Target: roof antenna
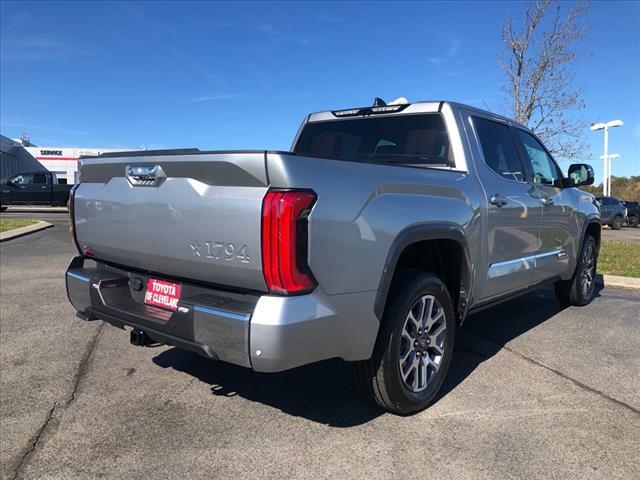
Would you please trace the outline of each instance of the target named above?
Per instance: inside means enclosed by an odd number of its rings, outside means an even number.
[[[375,97],[373,105],[374,107],[381,106],[385,106],[387,105],[385,101],[378,97]]]

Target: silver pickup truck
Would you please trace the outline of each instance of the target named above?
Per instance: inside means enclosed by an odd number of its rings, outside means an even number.
[[[117,327],[130,328],[130,341],[136,345],[169,344],[261,372],[276,372],[335,357],[354,363],[357,384],[367,398],[388,411],[405,414],[425,408],[436,396],[451,362],[456,328],[470,314],[548,283],[554,283],[559,301],[571,305],[585,305],[592,299],[601,227],[593,196],[576,188],[593,182],[593,169],[585,164],[572,164],[566,177],[536,136],[513,121],[476,108],[445,101],[432,101],[319,112],[306,116],[290,151],[216,151],[184,150],[111,153],[81,161],[80,184],[73,190],[70,202],[73,235],[78,252],[66,272],[67,295],[83,321],[101,319]]]

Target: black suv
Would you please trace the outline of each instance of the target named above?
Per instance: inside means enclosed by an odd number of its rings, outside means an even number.
[[[627,210],[627,225],[630,227],[638,227],[640,219],[640,206],[639,202],[635,201],[622,201],[622,203]]]
[[[614,230],[619,230],[625,222],[626,213],[626,209],[622,202],[616,198],[612,197],[596,197],[600,205],[600,210],[602,225],[609,225]]]

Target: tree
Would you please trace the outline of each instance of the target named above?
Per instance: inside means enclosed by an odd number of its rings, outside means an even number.
[[[553,0],[539,0],[523,4],[524,19],[520,27],[515,27],[511,16],[507,16],[503,24],[502,38],[505,48],[499,58],[499,64],[506,78],[506,84],[501,88],[509,97],[512,118],[529,128],[541,138],[551,153],[562,159],[583,158],[585,150],[584,134],[587,125],[577,112],[584,108],[581,92],[572,85],[574,77],[572,68],[578,57],[575,46],[584,38],[585,26],[581,23],[588,7],[585,3],[578,3],[563,17],[560,2]]]
[[[618,177],[612,176],[611,178],[612,196],[623,200],[636,201],[640,201],[640,176],[622,177]],[[593,185],[580,187],[581,189],[600,196],[602,195],[603,187],[602,189],[602,183],[597,186]]]

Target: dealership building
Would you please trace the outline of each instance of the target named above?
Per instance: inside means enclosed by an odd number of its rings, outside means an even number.
[[[29,137],[24,135],[19,139],[13,139],[0,135],[0,178],[4,178],[20,172],[43,170],[48,170],[56,174],[61,183],[73,184],[77,182],[78,160],[81,156],[96,156],[107,152],[124,151],[124,149],[65,147],[56,147],[38,146],[31,143]]]

